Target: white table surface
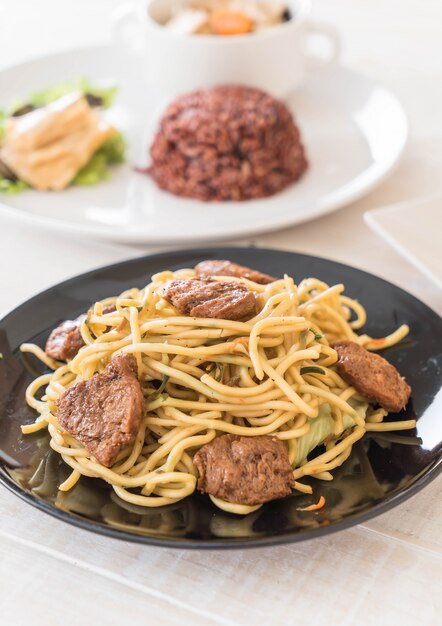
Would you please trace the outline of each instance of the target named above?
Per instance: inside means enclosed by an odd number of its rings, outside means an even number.
[[[269,549],[221,552],[177,551],[139,546],[100,537],[65,525],[26,505],[6,490],[0,489],[0,623],[10,626],[94,624],[180,624],[184,626],[207,624],[291,624],[340,626],[397,624],[426,626],[440,624],[442,567],[442,482],[441,478],[406,503],[366,524],[318,540]],[[442,39],[442,3],[438,0],[316,0],[314,16],[335,22],[344,37],[343,62],[387,84],[402,100],[411,120],[411,139],[402,163],[388,181],[366,198],[341,211],[311,223],[254,239],[258,245],[315,254],[361,267],[403,287],[442,313],[442,292],[370,230],[361,218],[365,210],[442,190]],[[9,222],[0,217],[0,247],[1,253],[0,316],[45,287],[92,268],[147,253],[151,248],[106,244],[43,235],[25,224]],[[110,40],[111,9],[120,2],[113,0],[0,0],[0,68],[49,52]]]

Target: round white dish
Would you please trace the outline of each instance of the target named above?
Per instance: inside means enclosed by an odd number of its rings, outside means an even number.
[[[119,85],[119,95],[108,115],[124,133],[129,145],[127,164],[114,168],[110,180],[93,187],[73,187],[62,192],[38,192],[30,190],[16,195],[0,194],[0,215],[26,221],[38,226],[113,241],[158,244],[204,242],[242,237],[278,229],[313,219],[347,205],[365,195],[384,180],[399,160],[407,141],[408,127],[406,116],[398,100],[386,89],[369,78],[337,65],[331,65],[315,71],[290,99],[289,104],[301,129],[310,164],[309,170],[300,182],[271,198],[240,203],[204,203],[193,200],[177,198],[158,189],[150,178],[133,170],[135,165],[146,165],[148,148],[157,118],[164,104],[158,94],[142,86],[139,63],[107,47],[93,47],[56,54],[28,62],[0,72],[0,109],[36,90],[83,76],[93,83],[113,83]]]

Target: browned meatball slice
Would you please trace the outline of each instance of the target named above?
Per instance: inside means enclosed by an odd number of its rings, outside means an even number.
[[[46,343],[45,350],[47,355],[56,360],[64,361],[73,359],[84,344],[80,329],[83,322],[87,317],[84,313],[74,320],[67,320],[63,322],[52,331]],[[103,315],[117,311],[115,304],[103,306]]]
[[[256,301],[254,293],[241,283],[214,281],[207,279],[181,279],[168,281],[163,296],[169,302],[182,314],[202,318],[215,318],[229,320],[243,320],[253,317],[256,312]]]
[[[78,383],[66,391],[57,403],[57,417],[61,427],[71,434],[84,445],[87,450],[104,466],[112,467],[121,449],[134,442],[140,423],[143,401],[143,395],[137,376],[137,364],[133,355],[117,354],[101,374],[96,374],[92,379]]]
[[[45,351],[48,356],[54,359],[64,361],[73,359],[84,344],[80,331],[81,325],[86,317],[85,315],[81,315],[74,320],[68,320],[63,322],[52,331],[46,343]]]
[[[203,446],[195,455],[193,461],[199,472],[198,489],[223,500],[233,503],[253,506],[290,495],[294,481],[293,476],[293,470],[290,464],[286,448],[282,442],[269,436],[249,437],[226,434]]]
[[[405,408],[411,393],[411,388],[401,376],[394,366],[389,363],[386,359],[377,354],[371,353],[357,343],[349,341],[336,342],[332,347],[338,352],[337,369],[343,378],[364,396],[375,401],[388,411],[397,412]]]
[[[241,265],[225,260],[204,260],[194,267],[198,277],[205,278],[209,278],[212,276],[231,276],[241,278],[245,278],[259,284],[268,284],[278,280],[271,276]]]

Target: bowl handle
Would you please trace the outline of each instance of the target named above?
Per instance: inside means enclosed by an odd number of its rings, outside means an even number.
[[[306,38],[313,37],[319,37],[326,40],[329,46],[330,52],[328,56],[319,55],[308,52],[307,53],[308,64],[313,68],[330,64],[336,62],[340,56],[341,46],[341,39],[338,30],[329,24],[321,21],[313,20],[309,20],[307,24],[306,33]]]
[[[139,54],[145,51],[145,37],[143,37],[143,29],[138,16],[138,5],[133,1],[117,6],[112,15],[112,39],[115,46],[123,49],[132,54]]]

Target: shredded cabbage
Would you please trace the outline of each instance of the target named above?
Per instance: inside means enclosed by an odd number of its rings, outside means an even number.
[[[331,407],[327,403],[320,406],[318,417],[309,419],[310,428],[309,432],[297,440],[296,452],[296,456],[293,463],[293,467],[297,467],[307,458],[308,454],[333,434],[334,422],[331,413]],[[361,403],[350,399],[349,404],[353,407],[360,417],[365,418],[366,412],[368,408],[368,403]],[[344,429],[350,428],[355,425],[354,419],[349,415],[344,415],[343,418]]]

